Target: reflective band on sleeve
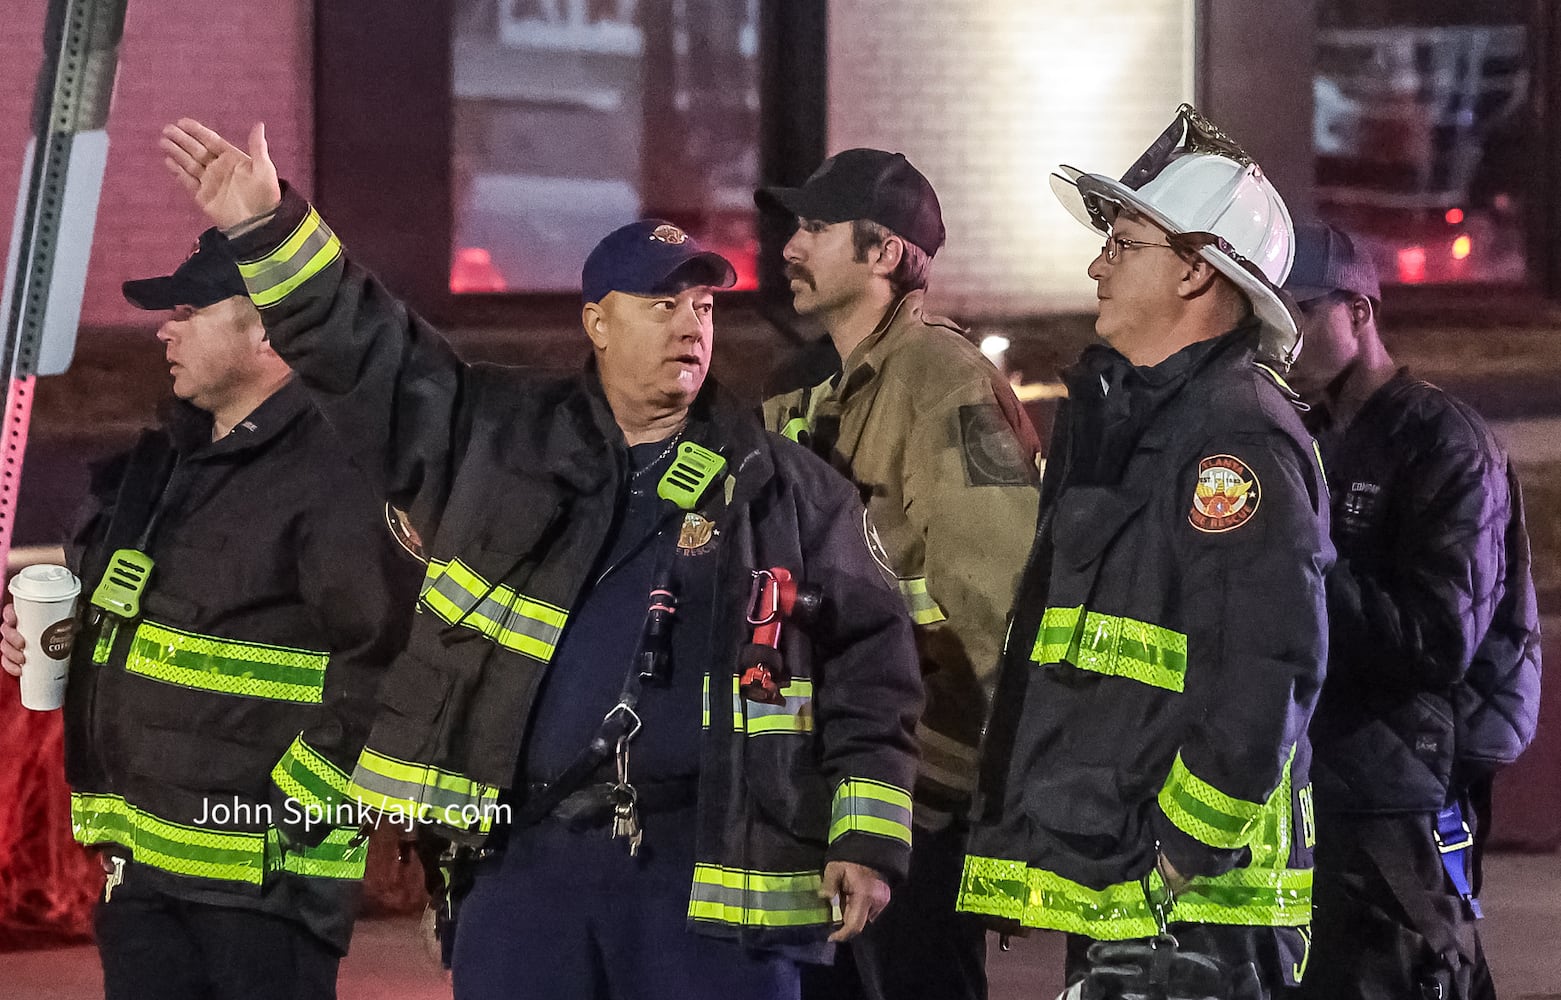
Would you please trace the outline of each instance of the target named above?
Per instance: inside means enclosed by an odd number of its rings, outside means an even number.
[[[134,860],[179,875],[260,885],[263,879],[265,834],[217,831],[169,822],[142,810],[118,796],[71,793],[71,814],[74,839],[86,846],[111,842],[129,850]]]
[[[919,625],[929,625],[947,620],[947,616],[929,594],[926,577],[900,578],[898,584],[913,622]]]
[[[567,611],[519,594],[505,586],[494,587],[458,559],[447,562],[431,561],[426,572],[420,603],[448,623],[473,629],[501,646],[545,662],[551,660],[568,618]]]
[[[280,859],[271,865],[300,876],[349,880],[361,879],[365,874],[368,849],[367,838],[352,828],[337,828],[332,830],[321,844],[315,847],[281,852],[275,844],[272,856]]]
[[[339,240],[312,206],[305,218],[282,245],[260,260],[239,263],[238,267],[255,306],[263,309],[278,304],[304,283],[327,267],[341,255],[342,247]]]
[[[451,827],[489,833],[498,812],[499,787],[475,782],[464,776],[429,766],[410,763],[386,756],[366,748],[361,753],[351,781],[350,793],[368,807],[411,820],[439,822]]]
[[[734,731],[745,731],[750,737],[771,733],[809,733],[813,731],[813,681],[801,678],[794,679],[780,691],[785,702],[779,706],[744,699],[740,692],[741,679],[733,675],[732,707]],[[708,707],[705,720],[708,726]]]
[[[979,754],[976,748],[965,745],[928,727],[924,721],[917,724],[916,733],[921,752],[918,774],[952,792],[969,794],[975,790],[979,767]]]
[[[696,863],[688,914],[690,919],[747,927],[790,927],[830,924],[832,915],[828,903],[817,896],[822,880],[820,872],[774,873],[735,869]]]
[[[1187,639],[1185,634],[1134,619],[1088,612],[1082,607],[1048,608],[1044,613],[1031,658],[1036,664],[1067,662],[1080,669],[1125,678],[1179,693],[1183,691],[1187,664]]]
[[[832,820],[828,837],[830,843],[849,833],[865,833],[911,843],[912,800],[909,792],[889,784],[860,778],[851,778],[842,782],[835,793],[832,804]]]
[[[233,640],[181,631],[144,620],[133,638],[125,666],[126,671],[173,685],[261,699],[317,704],[321,702],[328,653]]]
[[[278,788],[305,809],[314,808],[324,814],[332,813],[338,805],[348,799],[349,776],[308,745],[300,733],[273,769],[271,777]]]
[[[1187,834],[1204,843],[1220,849],[1231,850],[1246,846],[1252,838],[1264,810],[1264,805],[1230,796],[1204,781],[1189,770],[1178,752],[1166,782],[1158,796],[1159,807],[1169,820]],[[1289,802],[1282,804],[1287,811]]]
[[[1029,927],[1052,929],[1084,935],[1096,940],[1119,940],[1156,935],[1158,929],[1139,881],[1123,882],[1095,890],[1044,869],[1031,868],[1019,861],[967,856],[957,906],[958,910],[1012,920]],[[1170,915],[1171,920],[1210,924],[1285,927],[1303,926],[1311,922],[1312,871],[1305,869],[1271,869],[1243,868],[1212,878],[1195,878],[1181,895],[1177,896]],[[1164,891],[1164,883],[1156,871],[1150,875],[1151,891],[1158,896]]]

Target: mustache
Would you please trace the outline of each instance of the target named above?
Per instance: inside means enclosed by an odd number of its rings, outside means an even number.
[[[789,280],[800,280],[805,282],[811,287],[816,289],[816,280],[810,271],[798,264],[788,263],[784,269],[784,275]]]

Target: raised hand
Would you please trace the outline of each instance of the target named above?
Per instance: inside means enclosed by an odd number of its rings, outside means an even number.
[[[185,118],[164,127],[159,144],[165,153],[165,165],[193,195],[197,204],[214,224],[225,230],[274,210],[281,201],[281,190],[275,166],[269,156],[263,123],[254,124],[250,134],[247,153],[197,121]]]

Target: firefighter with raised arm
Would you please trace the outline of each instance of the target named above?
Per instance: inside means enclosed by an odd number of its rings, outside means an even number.
[[[1068,979],[1082,997],[1110,997],[1155,985],[1173,996],[1270,997],[1301,977],[1306,963],[1313,840],[1306,731],[1327,656],[1322,579],[1332,560],[1323,472],[1283,374],[1299,348],[1295,316],[1275,288],[1291,266],[1293,227],[1283,201],[1254,160],[1194,110],[1185,108],[1121,180],[1063,167],[1052,188],[1072,214],[1106,238],[1087,271],[1097,284],[1101,345],[1089,347],[1066,376],[1070,397],[1059,415],[1042,486],[1040,525],[1020,587],[988,737],[959,906],[999,923],[1068,932]]]
[[[585,370],[565,378],[462,363],[440,336],[348,257],[317,211],[278,181],[258,126],[244,152],[188,119],[163,132],[171,168],[229,239],[277,352],[291,364],[339,433],[425,542],[429,570],[410,643],[385,684],[381,716],[352,775],[352,792],[383,810],[414,815],[475,856],[453,934],[453,974],[457,997],[795,998],[798,960],[821,961],[880,911],[907,867],[920,681],[909,620],[895,588],[870,555],[863,511],[852,487],[803,449],[765,430],[706,375],[713,333],[713,291],[735,281],[730,263],[660,219],[631,223],[604,237],[583,265],[581,322],[593,353]]]

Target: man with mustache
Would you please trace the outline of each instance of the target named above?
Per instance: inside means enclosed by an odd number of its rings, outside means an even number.
[[[439,335],[347,257],[317,211],[279,181],[258,125],[245,152],[187,119],[163,131],[170,168],[229,239],[270,338],[377,483],[427,544],[428,573],[408,648],[385,683],[381,714],[352,775],[351,793],[384,812],[412,816],[453,843],[453,979],[457,997],[795,998],[798,960],[821,961],[883,908],[909,860],[915,719],[923,700],[909,623],[892,585],[872,562],[855,493],[812,455],[764,429],[706,375],[713,335],[713,290],[734,284],[732,265],[661,219],[627,224],[602,239],[583,265],[581,324],[592,348],[589,366],[570,377],[463,364]],[[763,664],[773,689],[748,679]]]
[[[827,333],[773,375],[763,410],[767,426],[807,445],[858,485],[875,529],[874,553],[897,580],[915,624],[928,705],[916,728],[922,756],[915,789],[915,837],[911,874],[890,908],[827,970],[808,970],[805,992],[809,997],[980,998],[986,995],[984,930],[977,921],[954,910],[980,735],[986,720],[1008,612],[1035,526],[1037,436],[1005,379],[952,322],[926,313],[924,299],[933,257],[945,240],[940,208],[931,184],[902,154],[851,148],[825,161],[801,188],[764,188],[755,200],[793,216],[798,228],[783,249],[796,312],[819,320]]]
[[[224,998],[324,1000],[335,996],[338,965],[348,946],[368,850],[345,788],[374,716],[377,687],[403,642],[421,568],[391,539],[383,506],[286,365],[271,347],[226,240],[213,228],[171,275],[126,282],[122,290],[133,306],[166,314],[157,334],[169,360],[175,398],[131,451],[94,467],[82,526],[66,548],[85,588],[64,713],[73,834],[102,859],[107,880],[93,927],[109,1000]],[[0,651],[5,669],[15,674],[28,655],[7,604]],[[141,576],[146,584],[133,595],[121,581]]]

